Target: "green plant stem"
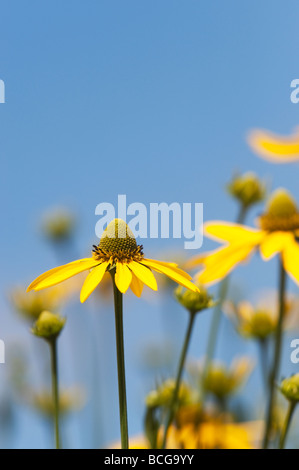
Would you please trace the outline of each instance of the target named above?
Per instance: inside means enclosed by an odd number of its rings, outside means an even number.
[[[54,417],[55,437],[56,449],[60,449],[60,445],[59,422],[59,398],[58,381],[57,358],[57,339],[56,337],[49,340],[51,355],[51,361],[52,383],[52,389],[54,408]]]
[[[267,394],[269,387],[269,377],[268,372],[267,353],[268,339],[266,338],[264,339],[260,339],[258,342],[260,357],[260,362],[262,377],[264,383],[265,391]]]
[[[165,449],[167,438],[168,431],[171,424],[173,420],[177,403],[183,370],[192,332],[195,318],[196,314],[190,311],[188,326],[183,346],[180,357],[179,364],[177,372],[175,387],[170,405],[165,427],[162,444],[162,449]]]
[[[296,407],[297,403],[298,402],[292,401],[290,401],[289,404],[288,410],[284,424],[281,435],[280,440],[279,448],[282,449],[284,449],[285,444],[288,431],[291,423],[292,417]]]
[[[273,362],[272,367],[270,374],[270,379],[269,384],[270,388],[269,393],[269,398],[266,419],[266,426],[264,438],[263,443],[263,448],[267,449],[269,444],[272,427],[274,407],[275,407],[275,390],[277,377],[279,372],[281,355],[282,338],[283,330],[283,322],[285,302],[286,274],[280,257],[279,276],[279,310],[278,321],[275,334],[275,346]]]
[[[217,295],[218,302],[214,308],[210,329],[209,331],[208,342],[205,360],[203,374],[203,384],[210,364],[213,359],[215,352],[217,340],[220,328],[221,316],[223,303],[226,299],[229,285],[229,276],[227,276],[219,283],[218,297]],[[236,222],[240,224],[244,223],[248,208],[241,204],[239,213]],[[205,392],[203,389],[202,394],[202,402],[205,398]]]
[[[120,424],[121,440],[121,445],[122,449],[128,449],[129,447],[128,431],[127,408],[126,388],[125,371],[124,349],[123,328],[123,298],[122,294],[118,289],[115,283],[115,270],[110,271],[112,277],[113,283],[114,296],[115,318],[116,344],[117,357],[118,379],[119,401]]]

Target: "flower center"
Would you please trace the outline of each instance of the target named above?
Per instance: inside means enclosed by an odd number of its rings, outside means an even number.
[[[259,222],[262,229],[269,231],[293,231],[299,229],[299,214],[297,206],[295,201],[292,197],[285,189],[279,189],[274,192],[267,205],[267,209],[265,213],[259,218]]]
[[[117,261],[121,262],[139,261],[143,258],[142,245],[137,245],[135,237],[133,233],[126,223],[121,219],[115,219],[109,223],[102,235],[100,242],[98,246],[93,245],[93,257],[98,260],[105,261],[110,261],[111,266]]]

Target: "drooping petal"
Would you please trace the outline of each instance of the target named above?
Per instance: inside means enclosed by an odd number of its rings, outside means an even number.
[[[284,163],[299,160],[299,135],[298,131],[292,135],[285,137],[280,136],[265,130],[253,130],[248,137],[248,142],[254,152],[268,160],[269,160],[275,163]]]
[[[101,281],[104,275],[109,262],[104,262],[92,269],[93,270],[89,273],[84,282],[80,293],[80,301],[83,303],[97,287]]]
[[[193,284],[190,280],[190,276],[186,273],[179,269],[173,267],[170,263],[170,265],[156,263],[156,261],[154,260],[143,259],[142,262],[147,266],[153,269],[158,272],[166,275],[173,280],[179,284],[195,292],[199,292],[198,287]]]
[[[282,260],[284,268],[288,273],[293,280],[298,284],[299,284],[299,245],[295,239],[294,237],[285,247],[282,253]]]
[[[261,255],[264,260],[268,260],[278,253],[282,251],[285,246],[294,238],[293,234],[289,232],[277,231],[278,232],[273,232],[266,235],[262,241],[260,245],[260,251]]]
[[[130,286],[131,289],[134,294],[138,297],[140,297],[142,293],[143,289],[143,285],[142,281],[137,278],[133,272],[132,273],[132,280]]]
[[[152,289],[156,291],[158,288],[156,280],[153,274],[149,268],[137,262],[133,261],[129,263],[130,270],[131,269],[138,279],[139,279],[145,284]]]
[[[125,293],[129,287],[132,280],[132,273],[126,264],[118,262],[117,261],[116,267],[115,282],[118,289],[121,293]]]
[[[222,279],[230,272],[241,262],[246,260],[256,247],[257,246],[251,245],[241,245],[233,244],[222,248],[218,249],[206,257],[204,261],[204,269],[198,274],[197,278],[200,283],[207,284],[211,284],[217,282]]]
[[[156,260],[144,258],[142,261],[143,264],[147,264],[143,262],[145,261],[147,262],[151,262],[159,266],[160,266],[173,269],[173,270],[184,277],[189,280],[193,278],[188,274],[188,273],[183,270],[179,268],[177,264],[169,262],[163,262]]]
[[[213,222],[209,222],[204,225],[204,229],[205,235],[217,241],[224,242],[233,243],[238,242],[239,244],[244,243],[250,243],[254,244],[258,243],[263,236],[263,232],[260,230],[245,226],[240,224],[217,221]]]
[[[82,272],[98,265],[100,262],[92,258],[86,258],[78,260],[72,262],[52,269],[44,273],[38,277],[31,283],[27,289],[27,293],[31,290],[35,290],[37,291],[58,284],[63,281]]]

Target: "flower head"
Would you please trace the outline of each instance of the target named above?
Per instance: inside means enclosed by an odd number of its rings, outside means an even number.
[[[50,340],[57,337],[60,333],[65,325],[66,319],[62,317],[58,314],[54,314],[47,311],[43,311],[35,323],[32,329],[32,333],[37,336],[41,337],[47,340]]]
[[[54,242],[60,242],[68,240],[71,236],[75,226],[76,221],[74,215],[67,210],[63,208],[58,208],[52,210],[46,214],[43,218],[42,223],[42,230],[46,237],[50,240]]]
[[[21,287],[17,287],[11,292],[10,299],[15,310],[28,320],[33,321],[37,319],[42,312],[46,310],[55,312],[61,308],[61,306],[65,300],[67,295],[66,289],[58,285],[43,292],[30,292],[30,294],[26,293],[26,289]]]
[[[213,301],[213,297],[208,293],[207,289],[202,286],[199,286],[199,292],[195,292],[185,288],[179,285],[175,290],[174,294],[177,301],[189,311],[193,314],[195,314],[205,309],[213,307],[216,304]]]
[[[261,201],[265,198],[266,190],[266,186],[253,172],[248,172],[242,175],[238,175],[234,177],[227,187],[228,192],[236,199],[245,207],[247,208]]]
[[[205,232],[207,236],[223,243],[224,245],[215,251],[198,256],[189,262],[189,267],[201,265],[205,268],[198,275],[198,281],[205,284],[216,282],[223,278],[242,261],[245,261],[258,247],[263,260],[267,261],[277,254],[280,255],[285,270],[295,282],[299,284],[299,245],[296,238],[299,234],[299,211],[293,198],[285,189],[278,189],[271,197],[266,207],[266,211],[258,218],[259,229],[255,229],[243,225],[224,222],[211,222],[205,225]]]
[[[172,400],[175,387],[175,380],[171,379],[167,379],[148,394],[146,398],[146,406],[149,408],[165,407],[166,408],[170,406]],[[180,387],[178,401],[180,405],[189,403],[191,396],[191,391],[187,384],[182,383]]]
[[[283,380],[282,381],[279,388],[280,388],[281,393],[290,401],[297,402],[299,401],[299,373],[295,374],[290,377]]]
[[[256,154],[274,163],[286,163],[299,160],[299,135],[298,130],[292,135],[285,137],[279,136],[266,130],[255,130],[250,132],[248,139],[248,143]]]
[[[235,305],[232,301],[226,301],[223,306],[223,310],[232,321],[236,329],[242,336],[259,340],[264,340],[270,336],[276,331],[278,320],[278,313],[277,306],[278,304],[277,292],[270,293],[265,293],[254,305],[248,301],[242,301]],[[297,311],[298,303],[296,299],[290,297],[286,299],[284,309],[284,328],[287,329],[297,326],[298,322],[298,316]]]
[[[120,219],[114,219],[107,227],[102,236],[99,245],[95,246],[92,253],[92,257],[78,260],[50,270],[40,276],[31,283],[27,290],[40,290],[57,284],[75,275],[84,271],[91,270],[85,280],[81,290],[80,299],[83,303],[100,283],[106,271],[115,270],[115,282],[118,289],[121,293],[124,293],[130,288],[136,296],[140,297],[144,284],[154,290],[158,290],[156,280],[152,272],[154,270],[167,276],[185,287],[197,292],[198,288],[190,281],[191,277],[185,272],[178,268],[176,264],[163,262],[145,258],[142,251],[143,247],[137,244],[133,233],[124,221]]]
[[[59,396],[59,409],[60,413],[64,416],[73,412],[77,411],[83,407],[85,402],[85,395],[84,390],[78,387],[71,387],[73,388],[61,389]],[[32,405],[39,411],[46,416],[52,417],[55,411],[54,406],[52,393],[46,390],[42,390],[38,392],[31,392],[30,397]]]

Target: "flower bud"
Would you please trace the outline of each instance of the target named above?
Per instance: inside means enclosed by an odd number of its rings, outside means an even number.
[[[257,203],[261,201],[265,198],[266,189],[265,183],[260,180],[255,174],[251,172],[247,172],[246,174],[240,175],[235,176],[232,180],[227,186],[227,189],[230,194],[241,203],[244,207],[248,207]]]
[[[174,292],[176,300],[190,312],[190,313],[195,314],[203,310],[214,306],[216,302],[213,302],[213,298],[204,287],[200,285],[199,287],[200,291],[198,292],[194,292],[181,286],[177,287]]]
[[[54,314],[44,310],[41,314],[38,319],[35,323],[32,329],[32,333],[37,336],[41,337],[47,340],[55,339],[60,333],[65,325],[66,319],[62,317],[58,314]]]
[[[299,373],[298,373],[296,374],[295,374],[290,377],[283,380],[280,385],[280,390],[283,395],[290,401],[297,402],[299,401]]]

